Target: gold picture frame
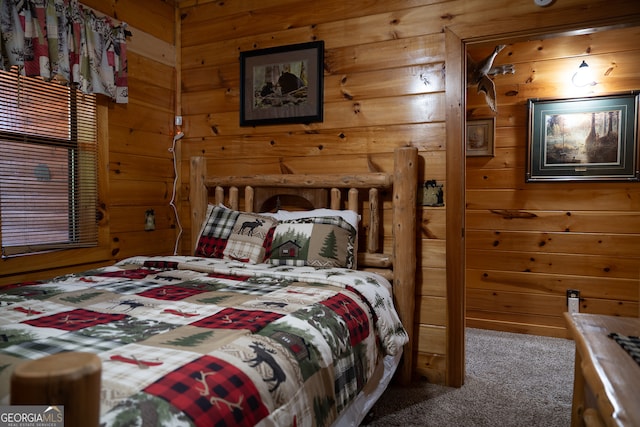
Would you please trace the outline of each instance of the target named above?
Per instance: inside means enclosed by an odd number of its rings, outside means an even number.
[[[484,118],[482,119],[468,120],[466,127],[466,156],[470,157],[479,156],[486,156],[493,157],[495,148],[495,118]]]

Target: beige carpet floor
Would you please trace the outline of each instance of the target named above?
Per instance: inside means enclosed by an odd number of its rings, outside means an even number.
[[[465,384],[460,388],[452,388],[431,384],[425,381],[417,382],[410,387],[391,385],[376,404],[362,426],[405,426],[464,427],[565,427],[570,425],[574,362],[574,344],[572,340],[467,328],[466,333],[466,367]]]

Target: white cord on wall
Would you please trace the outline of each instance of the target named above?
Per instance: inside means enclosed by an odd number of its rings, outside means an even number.
[[[170,205],[173,209],[175,216],[178,229],[178,234],[175,242],[173,255],[177,255],[178,247],[183,230],[181,224],[177,208],[175,202],[178,180],[178,175],[177,162],[175,150],[176,145],[177,141],[183,137],[184,133],[180,130],[173,138],[173,142],[172,146],[169,150],[172,154],[173,158],[174,176],[172,195]]]

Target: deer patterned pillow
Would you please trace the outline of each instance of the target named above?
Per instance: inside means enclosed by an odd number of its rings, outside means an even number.
[[[201,231],[196,248],[195,255],[204,257],[229,259],[251,263],[262,263],[266,253],[270,248],[277,221],[275,219],[260,215],[232,210],[220,205],[216,206],[209,205],[207,212],[207,216]]]
[[[357,230],[340,216],[330,217],[312,217],[287,220],[278,222],[271,247],[271,253],[265,261],[278,265],[286,265],[301,266],[306,265],[323,268],[338,267],[355,268],[355,253]]]

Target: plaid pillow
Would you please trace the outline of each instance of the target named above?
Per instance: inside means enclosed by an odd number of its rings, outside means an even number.
[[[276,228],[270,253],[267,262],[278,265],[290,265],[297,266],[308,265],[318,267],[338,267],[355,268],[356,229],[341,217],[333,216],[331,217],[319,217],[303,218],[285,221],[280,221]]]
[[[269,249],[277,221],[272,218],[251,213],[237,211],[221,206],[209,206],[206,219],[198,240],[195,255],[204,257],[230,259],[252,263],[262,263]]]

